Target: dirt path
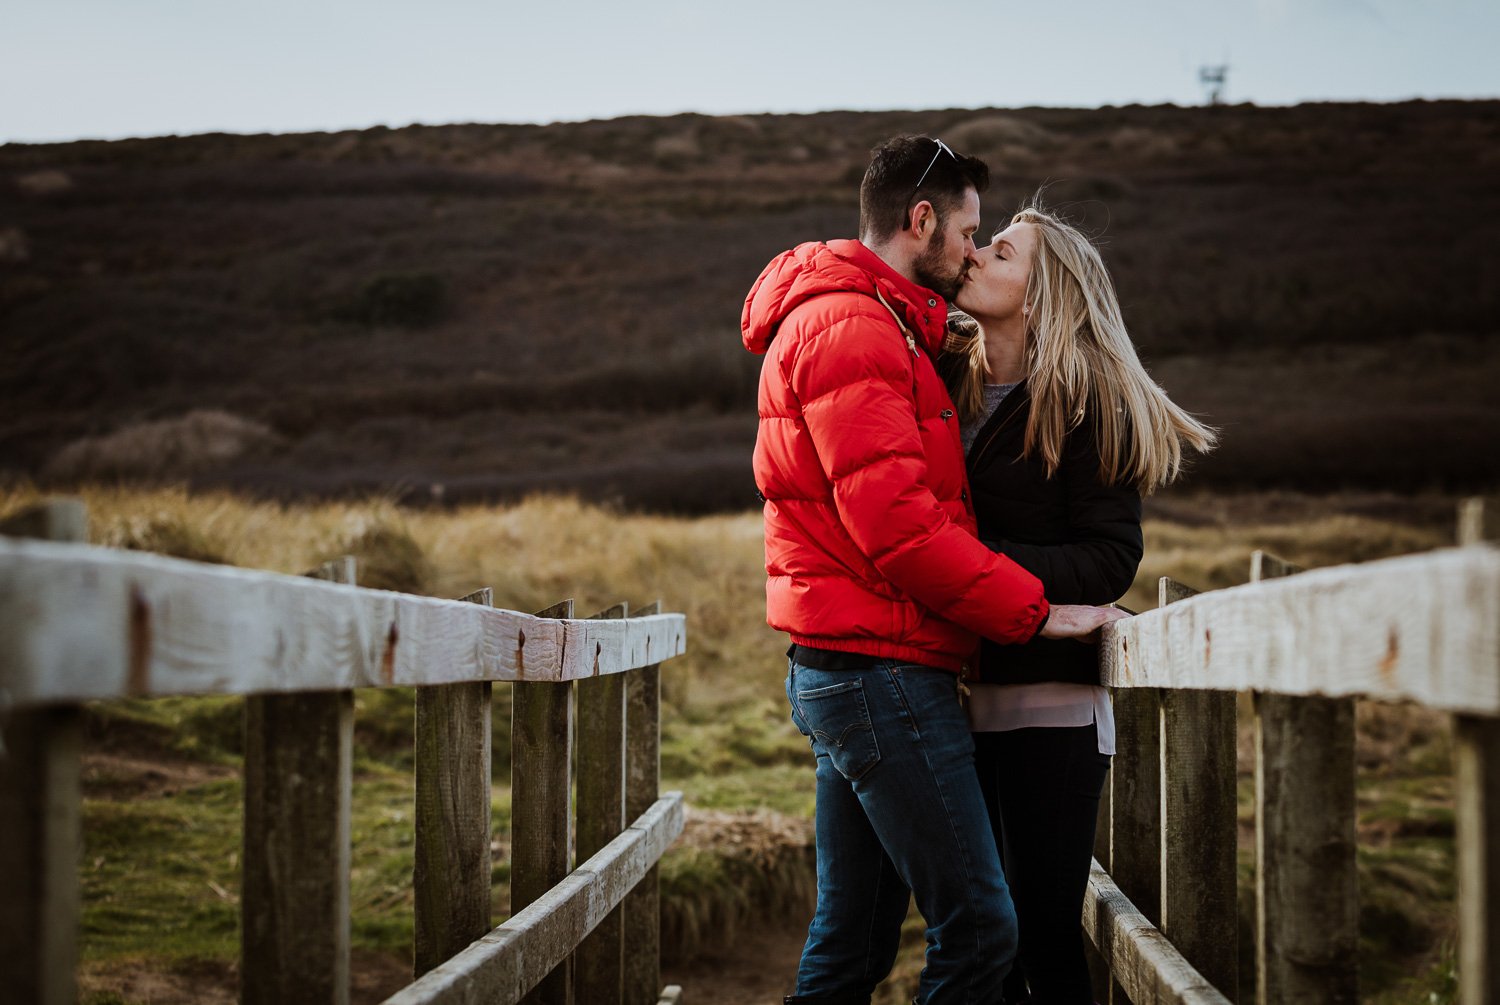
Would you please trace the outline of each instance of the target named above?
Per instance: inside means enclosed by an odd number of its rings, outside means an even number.
[[[805,923],[795,922],[783,928],[761,930],[743,934],[733,951],[713,956],[701,956],[685,966],[663,967],[662,980],[663,985],[677,984],[683,988],[682,1005],[779,1005],[783,997],[794,990],[796,969],[806,935]]]

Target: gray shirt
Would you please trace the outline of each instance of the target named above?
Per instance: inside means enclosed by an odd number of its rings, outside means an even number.
[[[961,439],[964,452],[967,456],[979,431],[994,413],[1007,395],[1016,387],[1018,383],[993,384],[985,383],[983,391],[983,407],[980,415],[972,422],[961,426]]]

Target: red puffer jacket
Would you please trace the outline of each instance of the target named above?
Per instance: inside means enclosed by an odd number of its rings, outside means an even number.
[[[742,314],[743,341],[750,352],[766,354],[759,386],[759,427],[753,470],[765,503],[767,622],[801,644],[961,670],[975,649],[977,633],[1000,642],[1023,642],[1034,636],[1049,609],[1038,579],[977,541],[954,408],[931,361],[942,341],[947,307],[938,296],[906,279],[857,241],[804,244],[772,260],[751,289]]]

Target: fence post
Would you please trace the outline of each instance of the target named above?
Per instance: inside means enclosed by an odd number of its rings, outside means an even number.
[[[244,714],[244,815],[241,905],[241,1000],[244,1005],[279,1005],[286,1002],[348,1004],[349,987],[350,915],[349,897],[353,711],[352,690],[247,696]],[[355,582],[354,560],[348,557],[325,564],[309,576],[348,585]]]
[[[1161,698],[1161,803],[1162,825],[1160,882],[1161,930],[1203,977],[1232,1001],[1237,997],[1236,820],[1236,696],[1235,692],[1168,688]],[[1190,597],[1197,591],[1164,577],[1159,584],[1160,606]]]
[[[536,901],[569,873],[571,725],[573,710],[573,682],[528,681],[521,677],[513,686],[512,765],[512,862],[510,915]],[[572,1005],[573,963],[571,955],[522,1000],[529,1005]],[[538,613],[538,617],[572,619],[574,601],[565,600]]]
[[[1117,745],[1111,780],[1111,835],[1110,850],[1111,874],[1122,891],[1151,923],[1160,924],[1160,690],[1155,688],[1117,688],[1115,705]]]
[[[81,850],[81,789],[82,709],[72,705],[6,711],[7,696],[0,692],[0,847],[0,987],[17,1001],[47,1005],[73,1005],[77,998],[76,973],[80,901],[78,873]],[[53,500],[16,514],[0,524],[0,535],[77,542],[87,540],[87,515],[81,500]]]
[[[1458,965],[1461,1002],[1465,1005],[1487,1005],[1500,1000],[1500,718],[1458,715],[1454,718],[1458,921]],[[1478,499],[1465,500],[1460,511],[1459,544],[1470,545],[1497,538],[1495,527],[1496,507]]]
[[[1254,694],[1255,779],[1256,1001],[1262,1005],[1337,1005],[1358,1002],[1358,890],[1355,823],[1355,712],[1353,699],[1259,693]],[[1286,576],[1302,570],[1257,550],[1251,557],[1250,582]]]
[[[1153,925],[1160,925],[1160,888],[1161,846],[1160,841],[1161,781],[1160,690],[1156,688],[1118,688],[1113,691],[1117,744],[1109,781],[1110,824],[1109,833],[1109,872],[1122,892]],[[1108,1002],[1121,1003],[1127,1000],[1122,986],[1111,981]]]
[[[660,762],[660,664],[650,664],[626,676],[626,821],[634,821],[655,803],[659,794]],[[624,902],[624,945],[629,948],[625,957],[622,1002],[626,1005],[654,1005],[660,992],[660,919],[658,865],[653,864],[643,879],[627,896]],[[660,600],[635,610],[635,616],[653,615],[660,612]]]
[[[577,858],[581,863],[613,840],[625,828],[625,705],[627,673],[614,673],[579,681],[577,688],[578,715],[577,820]],[[582,942],[577,952],[577,994],[580,1002],[621,1002],[623,954],[621,906],[614,907]],[[619,603],[592,616],[596,619],[620,619],[628,616],[627,604]]]
[[[1113,822],[1112,813],[1114,779],[1120,770],[1118,763],[1120,759],[1118,752],[1113,759],[1112,769],[1102,790],[1096,817],[1096,828],[1093,855],[1095,860],[1106,873],[1113,873],[1111,850]],[[1110,1003],[1112,983],[1108,964],[1098,947],[1090,940],[1085,940],[1085,958],[1089,971],[1092,993],[1097,1002]],[[1116,691],[1113,701],[1114,715],[1116,720],[1117,752],[1124,747],[1119,741],[1121,713],[1119,707],[1119,695],[1127,693],[1122,689]]]
[[[414,864],[415,930],[414,975],[418,977],[459,952],[491,930],[491,684],[485,680],[417,687],[415,702],[415,852]],[[491,607],[491,590],[486,588],[463,597],[463,601]]]

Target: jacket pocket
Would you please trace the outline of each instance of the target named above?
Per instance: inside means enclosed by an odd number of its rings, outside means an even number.
[[[880,754],[866,700],[862,680],[856,679],[834,685],[810,690],[798,690],[795,694],[800,730],[809,737],[815,751],[829,756],[833,765],[846,779],[853,781],[861,777],[879,762]]]

